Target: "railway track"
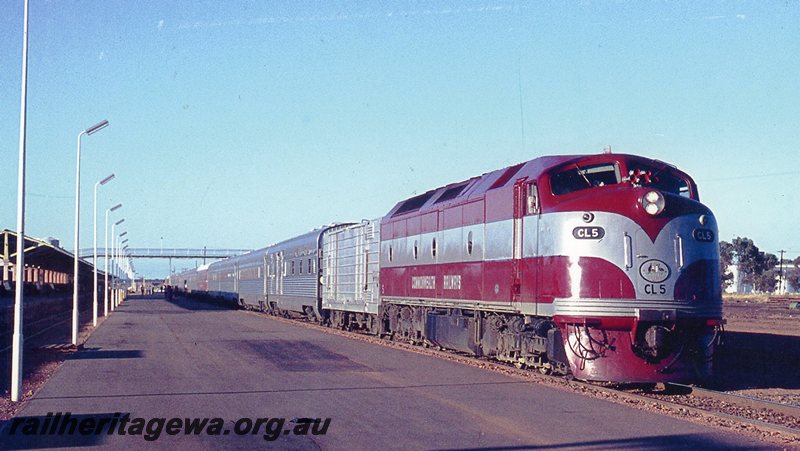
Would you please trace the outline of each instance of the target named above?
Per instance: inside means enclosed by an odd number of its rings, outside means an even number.
[[[384,346],[426,354],[506,374],[549,386],[628,405],[638,409],[677,417],[703,424],[712,424],[720,428],[752,436],[782,446],[800,449],[800,406],[790,405],[698,387],[673,383],[660,385],[655,389],[638,386],[607,386],[578,381],[568,377],[543,375],[534,370],[519,369],[512,365],[492,360],[384,339],[361,333],[339,330],[306,321],[301,321],[274,316],[268,316],[273,319]],[[263,313],[249,311],[250,314],[263,315]]]
[[[72,321],[71,312],[59,312],[36,320],[24,325],[25,329],[24,334],[25,343],[26,347],[36,346],[33,341],[33,339],[46,337],[46,334],[55,328]],[[7,346],[0,348],[0,356],[11,350],[11,346],[12,331],[10,326],[9,329],[0,333],[0,343],[10,343]],[[80,316],[91,314],[92,308],[90,307],[83,310],[79,311]],[[31,332],[32,329],[36,332]],[[85,324],[81,324],[83,327]],[[39,326],[44,325],[44,327]]]
[[[752,424],[756,425],[774,427],[781,431],[794,433],[800,437],[800,406],[785,404],[753,397],[682,384],[671,383],[665,385],[663,392],[642,393],[643,396],[665,402],[669,402],[705,411],[720,413],[740,419],[745,419]]]

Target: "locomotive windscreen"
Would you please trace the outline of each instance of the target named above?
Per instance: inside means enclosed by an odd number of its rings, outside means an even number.
[[[580,163],[574,163],[556,170],[551,177],[551,188],[554,195],[561,195],[591,188],[612,185],[627,182],[634,186],[649,186],[665,192],[679,195],[685,197],[690,197],[690,182],[670,166],[665,164],[660,167],[637,160],[626,160],[624,168],[620,169],[620,163],[606,163],[581,165]],[[624,178],[621,174],[625,174]]]
[[[630,181],[634,184],[653,187],[665,192],[676,194],[686,197],[690,197],[689,182],[677,174],[665,163],[663,167],[658,168],[636,160],[627,161],[627,167]]]
[[[565,194],[593,187],[616,184],[620,182],[619,167],[615,164],[603,163],[605,164],[599,164],[584,166],[573,164],[566,169],[556,173],[551,178],[551,185],[553,193],[557,195]]]

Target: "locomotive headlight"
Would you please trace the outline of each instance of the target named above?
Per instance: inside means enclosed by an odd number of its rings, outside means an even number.
[[[645,211],[649,214],[653,216],[657,215],[663,211],[665,207],[665,199],[663,195],[657,191],[648,191],[642,198],[642,205]]]

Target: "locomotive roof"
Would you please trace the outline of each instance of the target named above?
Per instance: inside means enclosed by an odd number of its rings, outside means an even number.
[[[429,209],[436,205],[464,201],[474,197],[479,197],[491,190],[513,185],[520,177],[537,178],[544,173],[562,165],[583,160],[595,161],[636,159],[659,165],[667,165],[667,163],[641,156],[626,154],[603,153],[595,154],[558,155],[540,157],[524,162],[493,171],[462,181],[450,184],[430,190],[422,194],[400,201],[387,213],[386,218],[390,218],[412,212],[416,212]]]

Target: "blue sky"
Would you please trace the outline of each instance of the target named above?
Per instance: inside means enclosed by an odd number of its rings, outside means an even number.
[[[327,223],[383,216],[398,200],[428,189],[547,154],[597,153],[610,144],[614,152],[640,154],[673,163],[697,179],[702,200],[717,213],[721,240],[746,235],[765,251],[800,256],[800,235],[796,231],[800,168],[800,8],[798,1],[717,1],[695,2],[572,1],[558,2],[493,1],[389,2],[30,0],[26,234],[57,237],[68,250],[73,247],[75,143],[78,132],[105,118],[111,126],[82,140],[82,248],[91,247],[93,184],[113,171],[117,178],[99,190],[99,215],[118,201],[132,247],[166,247],[261,247]],[[0,11],[0,228],[15,229],[23,1],[9,0]],[[139,262],[136,267],[149,276],[166,275],[167,263]]]

